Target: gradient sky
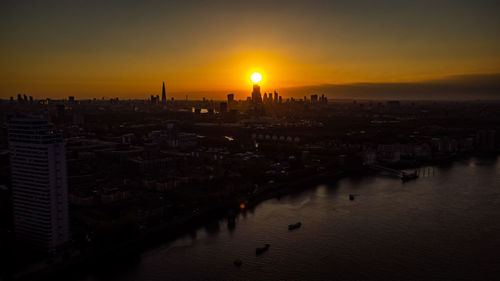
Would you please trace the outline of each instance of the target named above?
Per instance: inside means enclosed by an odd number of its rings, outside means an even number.
[[[20,92],[37,97],[65,97],[73,94],[79,98],[99,97],[146,98],[151,94],[160,92],[162,79],[167,81],[167,92],[178,97],[191,93],[193,97],[210,94],[212,98],[220,98],[231,92],[237,93],[237,98],[244,98],[250,91],[250,75],[254,70],[263,73],[263,90],[295,88],[310,85],[359,83],[403,83],[438,79],[453,75],[486,74],[500,73],[500,1],[438,1],[389,1],[337,1],[333,0],[319,1],[150,1],[146,0],[98,1],[91,0],[73,1],[9,1],[3,1],[0,13],[0,98],[7,98]]]

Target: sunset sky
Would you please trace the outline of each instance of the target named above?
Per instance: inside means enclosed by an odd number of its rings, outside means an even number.
[[[78,98],[102,97],[147,98],[151,93],[160,94],[162,80],[167,80],[167,91],[171,96],[182,97],[187,94],[194,98],[205,96],[216,99],[234,91],[240,99],[251,93],[250,74],[257,70],[263,75],[262,86],[264,91],[277,89],[301,97],[301,92],[288,90],[315,86],[319,92],[323,89],[317,85],[365,83],[380,85],[403,84],[425,81],[448,80],[454,77],[500,73],[500,1],[421,1],[334,1],[147,1],[95,1],[91,0],[71,1],[3,1],[0,13],[0,99],[23,93],[39,98],[46,97],[60,98],[74,95]],[[335,90],[324,89],[330,97],[335,97]]]

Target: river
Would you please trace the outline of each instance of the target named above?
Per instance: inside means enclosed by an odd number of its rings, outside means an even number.
[[[426,167],[427,174],[416,180],[403,183],[399,179],[383,176],[355,178],[344,178],[338,181],[309,188],[300,193],[266,201],[239,215],[234,229],[228,228],[226,220],[207,222],[207,226],[191,234],[143,253],[138,261],[132,265],[118,266],[108,271],[89,274],[83,280],[87,281],[114,280],[126,281],[151,280],[500,280],[500,160],[492,159],[469,158],[446,166]],[[270,250],[259,256],[255,256],[255,247],[262,247],[265,242],[271,244]],[[286,225],[302,221],[301,228],[289,232]],[[235,258],[244,262],[240,268],[233,265]],[[349,200],[349,194],[356,194],[355,200]]]

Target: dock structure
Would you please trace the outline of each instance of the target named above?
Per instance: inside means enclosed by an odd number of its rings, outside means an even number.
[[[373,170],[385,172],[397,177],[401,178],[402,181],[406,181],[418,178],[419,177],[418,170],[416,170],[412,172],[407,172],[387,167],[375,164],[371,164],[373,165],[369,165],[369,168],[373,169]]]

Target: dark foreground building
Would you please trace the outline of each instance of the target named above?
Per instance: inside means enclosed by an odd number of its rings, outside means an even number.
[[[56,133],[54,126],[42,118],[30,116],[10,116],[8,123],[8,129],[9,147],[11,155],[12,191],[15,232],[18,237],[35,245],[39,248],[48,251],[52,250],[69,240],[68,198],[65,145],[62,140],[60,135]]]

